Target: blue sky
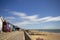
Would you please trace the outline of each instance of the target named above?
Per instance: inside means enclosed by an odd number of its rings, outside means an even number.
[[[22,28],[29,29],[60,29],[60,0],[0,0],[0,16],[2,16],[6,18],[6,20],[7,20],[13,24],[18,26]]]

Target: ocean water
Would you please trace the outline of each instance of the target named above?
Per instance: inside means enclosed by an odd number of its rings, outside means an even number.
[[[37,29],[40,31],[49,32],[60,33],[60,29]]]

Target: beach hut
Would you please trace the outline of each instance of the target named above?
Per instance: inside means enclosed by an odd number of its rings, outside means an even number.
[[[15,26],[15,30],[19,31],[21,29],[19,27]]]
[[[7,32],[7,23],[5,19],[3,22],[2,30],[3,32]]]
[[[11,32],[12,30],[12,26],[13,25],[9,24],[9,28],[8,32]]]
[[[2,23],[3,25],[2,17],[0,17],[0,33],[2,30]]]
[[[19,30],[20,28],[12,24],[5,19],[6,18],[0,17],[0,31],[7,32],[16,31],[14,30]]]
[[[13,24],[9,23],[9,28],[12,28],[9,30],[14,31],[15,31],[15,26]]]
[[[4,32],[11,32],[12,31],[12,27],[10,23],[5,20],[4,19],[2,30]]]
[[[15,27],[16,26],[12,25],[12,31],[15,31]]]
[[[13,24],[9,23],[9,27],[11,28],[11,31],[15,31],[15,26]]]

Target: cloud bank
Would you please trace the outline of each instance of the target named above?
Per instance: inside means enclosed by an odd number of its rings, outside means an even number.
[[[14,12],[9,12],[11,13],[15,16],[19,17],[18,21],[19,20],[24,20],[21,22],[16,22],[15,25],[21,26],[25,26],[31,24],[31,25],[36,24],[48,22],[53,22],[60,21],[60,16],[52,17],[54,16],[49,16],[41,18],[40,19],[39,15],[34,14],[36,15],[31,15],[29,16],[25,13],[20,12],[16,12],[12,11]],[[18,18],[12,17],[7,17],[7,19],[12,19],[10,20],[16,19]]]

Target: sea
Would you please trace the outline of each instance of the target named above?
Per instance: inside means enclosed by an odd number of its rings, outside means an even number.
[[[37,29],[40,31],[49,32],[60,33],[60,29]]]
[[[29,30],[34,30],[46,32],[51,32],[56,33],[60,33],[60,29],[31,29]]]

